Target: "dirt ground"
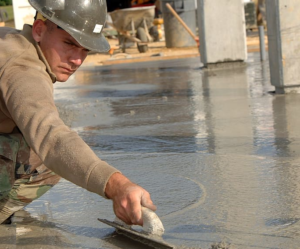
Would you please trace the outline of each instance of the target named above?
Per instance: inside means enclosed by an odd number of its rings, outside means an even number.
[[[107,65],[124,63],[137,62],[166,59],[174,59],[199,56],[199,51],[195,43],[195,47],[181,48],[167,48],[164,41],[154,42],[148,44],[148,51],[145,53],[139,53],[136,44],[130,44],[133,46],[127,47],[124,54],[118,43],[118,39],[108,39],[110,44],[113,49],[111,50],[111,54],[107,53],[108,54],[93,54],[89,55],[85,61],[85,64]]]

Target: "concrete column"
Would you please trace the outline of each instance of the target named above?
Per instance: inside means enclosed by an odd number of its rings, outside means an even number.
[[[292,92],[300,93],[300,62],[299,58],[300,54],[300,32],[299,28],[300,22],[300,0],[266,0],[267,23],[268,33],[269,60],[271,79],[271,84],[275,87],[276,93],[280,94]]]
[[[32,24],[34,20],[34,17],[36,12],[34,8],[32,8],[28,1],[29,0],[13,0],[13,6],[14,16],[15,28],[20,30],[23,29],[23,25],[26,24]]]
[[[199,31],[200,49],[201,61],[205,67],[212,66],[215,64],[221,64],[227,62],[244,62],[247,58],[246,33],[245,23],[244,6],[243,0],[198,0],[198,23]]]

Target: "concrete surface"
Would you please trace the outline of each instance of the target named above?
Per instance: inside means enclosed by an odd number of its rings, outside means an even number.
[[[126,175],[149,191],[158,207],[157,213],[165,227],[164,240],[181,248],[218,248],[211,245],[223,242],[223,248],[299,248],[300,209],[299,186],[300,140],[298,107],[300,103],[299,96],[295,94],[283,95],[273,95],[274,88],[270,84],[268,62],[260,63],[259,53],[251,53],[245,67],[222,70],[202,70],[199,58],[192,58],[97,66],[86,65],[67,82],[55,84],[55,98],[62,118],[89,144],[99,157],[120,169]],[[41,198],[16,215],[13,226],[0,226],[0,248],[109,248],[148,248],[115,233],[113,228],[99,222],[96,218],[114,219],[111,202],[63,180]]]

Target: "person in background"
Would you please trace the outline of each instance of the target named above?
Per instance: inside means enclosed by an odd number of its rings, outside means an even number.
[[[264,26],[266,29],[266,13],[265,4],[265,0],[254,0],[256,8],[257,25],[258,26]]]

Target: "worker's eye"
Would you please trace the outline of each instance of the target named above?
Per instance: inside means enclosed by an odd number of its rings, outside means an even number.
[[[74,44],[68,41],[65,41],[65,44],[70,45],[74,45]]]

